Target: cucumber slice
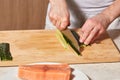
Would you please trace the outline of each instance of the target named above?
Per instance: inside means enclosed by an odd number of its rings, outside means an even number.
[[[69,48],[68,47],[68,44],[64,37],[62,33],[57,29],[56,32],[56,36],[57,38],[65,49]]]
[[[5,61],[12,60],[12,56],[10,52],[10,50],[9,43],[1,43],[0,46],[0,57],[1,61]]]

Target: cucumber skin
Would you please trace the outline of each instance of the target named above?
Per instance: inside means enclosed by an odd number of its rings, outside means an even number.
[[[0,43],[0,57],[1,61],[11,61],[13,59],[11,54],[10,51],[10,47],[9,43]]]

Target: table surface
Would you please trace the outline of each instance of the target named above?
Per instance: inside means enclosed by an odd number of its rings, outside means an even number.
[[[81,71],[86,74],[89,78],[91,80],[120,80],[120,62],[115,62],[117,63],[101,63],[87,64],[75,64],[73,65],[76,69]],[[110,36],[119,50],[120,52],[120,29],[115,29],[117,30],[109,30],[108,32]],[[6,74],[2,71],[4,70],[2,69],[7,70],[11,67],[0,67],[0,74]]]

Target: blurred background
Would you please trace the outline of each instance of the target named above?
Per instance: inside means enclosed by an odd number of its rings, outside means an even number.
[[[45,24],[45,20],[47,8],[48,0],[0,0],[0,30],[19,30],[34,29],[43,29]]]

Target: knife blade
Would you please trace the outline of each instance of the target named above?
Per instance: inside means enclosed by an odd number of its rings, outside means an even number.
[[[75,31],[71,29],[65,29],[67,30],[60,31],[63,35],[64,38],[74,51],[79,55],[81,55],[80,50],[80,46],[79,37]]]

